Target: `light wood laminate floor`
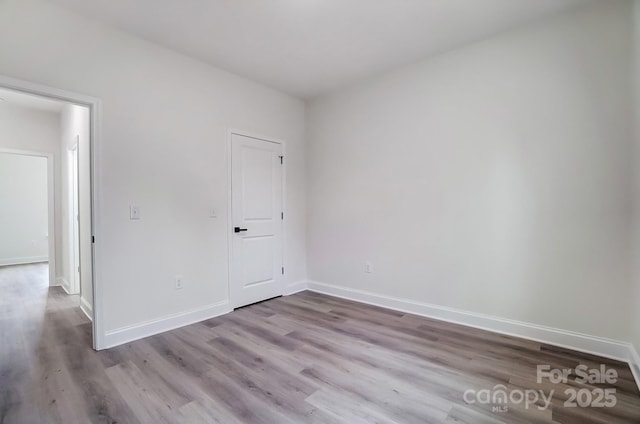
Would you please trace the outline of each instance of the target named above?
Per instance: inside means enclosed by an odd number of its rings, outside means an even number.
[[[0,267],[0,423],[277,423],[475,423],[640,423],[640,395],[627,365],[530,341],[513,338],[307,292],[254,305],[217,318],[98,353],[90,348],[91,325],[78,307],[78,296],[68,296],[59,288],[47,288],[46,265]],[[492,404],[466,403],[464,393],[469,390],[491,389],[502,384],[509,391],[540,389],[556,391],[548,410],[508,403],[506,412],[492,411]],[[593,368],[602,364],[617,371],[619,378],[615,385],[586,385],[570,381],[566,384],[536,383],[536,365],[575,369],[581,363]],[[616,408],[565,408],[565,388],[616,388]]]

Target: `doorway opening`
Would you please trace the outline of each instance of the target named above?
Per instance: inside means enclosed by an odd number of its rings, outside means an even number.
[[[54,272],[49,265],[50,259],[56,260],[49,244],[49,235],[52,230],[53,196],[49,189],[51,179],[49,173],[51,159],[44,153],[4,149],[0,149],[0,219],[0,266],[4,267],[34,264],[42,264],[39,269],[46,270],[41,279],[47,284],[51,283]]]
[[[27,218],[36,213],[36,207],[27,205],[27,210],[21,211],[19,202],[1,202],[0,215],[15,216],[18,223],[12,226],[15,231],[0,236],[1,244],[14,248],[25,247],[24,237],[29,240],[28,247],[39,248],[38,241],[45,240],[47,248],[11,257],[4,261],[0,258],[0,265],[12,265],[10,272],[0,267],[0,274],[8,278],[0,279],[11,285],[5,292],[16,297],[5,296],[6,303],[31,301],[33,308],[28,313],[45,321],[47,314],[63,310],[69,324],[84,328],[78,334],[85,343],[90,343],[93,348],[100,349],[99,334],[96,330],[93,264],[94,248],[92,171],[93,163],[91,155],[95,124],[93,112],[98,101],[0,76],[0,153],[44,161],[46,171],[30,171],[26,174],[33,176],[45,173],[45,197],[46,215],[39,219],[46,221],[46,231],[38,239],[34,234],[20,235],[16,230],[21,225],[42,233],[41,226],[27,223]],[[3,182],[13,181],[15,194],[24,201],[32,197],[27,187],[17,185],[28,180],[23,173],[31,169],[24,164],[10,167],[0,164],[0,192]],[[42,302],[26,297],[30,293],[19,289],[29,284],[43,285]],[[42,280],[42,268],[22,268],[28,263],[43,263],[47,260],[50,278]],[[0,256],[4,253],[0,245]]]

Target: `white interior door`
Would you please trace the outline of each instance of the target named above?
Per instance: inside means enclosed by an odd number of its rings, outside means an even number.
[[[79,208],[78,151],[78,144],[75,144],[70,150],[69,155],[70,162],[69,166],[70,178],[70,187],[69,200],[70,198],[71,230],[70,246],[71,254],[71,263],[72,267],[70,272],[71,282],[71,293],[76,294],[80,293],[80,261],[79,238],[79,222],[80,216]]]
[[[283,221],[282,144],[234,134],[231,141],[231,208],[232,215],[231,219],[230,296],[233,307],[238,307],[282,295],[284,290],[283,267]]]

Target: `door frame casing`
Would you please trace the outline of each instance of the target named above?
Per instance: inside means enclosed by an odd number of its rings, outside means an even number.
[[[102,183],[100,162],[101,136],[101,100],[97,98],[78,93],[52,87],[6,76],[0,74],[0,87],[20,92],[39,96],[74,104],[89,108],[90,120],[89,142],[90,156],[90,173],[91,233],[94,240],[101,241],[102,227],[101,201],[102,197]],[[100,244],[93,242],[91,260],[92,266],[93,308],[92,333],[94,350],[100,350],[106,348],[105,341],[104,315],[101,272],[102,256],[103,252],[100,248]]]
[[[73,175],[70,180],[67,174],[68,198],[68,206],[69,213],[67,214],[69,229],[69,236],[70,243],[69,260],[70,278],[73,274],[74,283],[70,284],[72,293],[82,295],[81,290],[81,276],[78,268],[80,265],[80,242],[79,203],[79,175],[78,171],[79,161],[78,151],[79,143],[79,136],[76,136],[73,145],[66,149],[67,162],[73,165],[68,167],[68,171],[71,171]],[[74,251],[78,248],[78,252]],[[73,166],[74,162],[76,166]],[[77,208],[77,214],[75,213]]]
[[[55,248],[56,244],[55,227],[56,216],[55,211],[55,184],[56,180],[55,175],[55,162],[54,153],[41,151],[26,150],[0,147],[0,154],[9,154],[36,157],[42,157],[47,159],[47,208],[48,248],[49,287],[56,286],[56,253]]]
[[[281,238],[282,260],[282,266],[286,269],[283,278],[282,296],[286,291],[286,270],[287,266],[286,249],[286,221],[288,214],[286,208],[287,203],[286,190],[286,142],[280,139],[248,131],[231,128],[227,132],[227,181],[227,247],[228,251],[227,270],[228,275],[227,282],[227,299],[232,309],[235,308],[234,301],[231,297],[231,288],[232,280],[231,276],[232,264],[232,251],[233,233],[232,228],[233,224],[232,203],[232,151],[233,135],[241,136],[281,145],[283,158],[282,171],[282,205],[281,205],[284,216],[282,220],[282,234]]]

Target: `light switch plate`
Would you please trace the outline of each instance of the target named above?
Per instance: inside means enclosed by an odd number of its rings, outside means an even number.
[[[140,208],[137,206],[130,206],[130,219],[133,220],[139,220],[140,218]]]

